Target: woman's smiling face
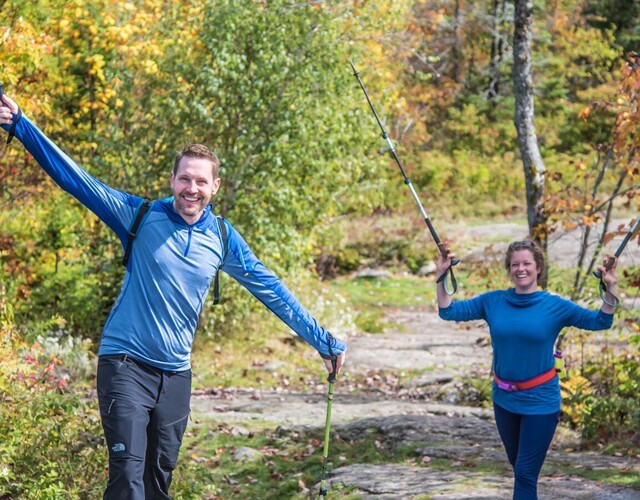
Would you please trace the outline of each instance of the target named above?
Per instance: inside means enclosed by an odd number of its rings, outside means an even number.
[[[528,250],[518,250],[513,252],[510,263],[510,276],[514,284],[517,293],[530,293],[537,290],[537,282],[539,271],[532,251]]]

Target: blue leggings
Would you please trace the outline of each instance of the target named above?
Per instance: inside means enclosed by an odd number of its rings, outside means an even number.
[[[539,475],[558,423],[560,412],[542,415],[523,415],[510,412],[499,406],[494,404],[494,411],[497,427],[515,476],[513,500],[537,500],[537,483]]]

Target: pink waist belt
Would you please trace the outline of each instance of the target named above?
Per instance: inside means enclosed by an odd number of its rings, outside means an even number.
[[[499,388],[508,392],[514,392],[534,388],[547,382],[554,378],[557,374],[555,367],[542,374],[522,382],[513,382],[500,379],[494,373],[494,379]]]

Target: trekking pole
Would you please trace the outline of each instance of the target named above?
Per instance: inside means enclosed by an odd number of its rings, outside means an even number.
[[[325,426],[324,439],[324,444],[321,475],[319,497],[321,499],[327,496],[326,477],[328,460],[330,429],[331,417],[334,387],[336,381],[337,363],[337,359],[333,359],[332,362],[333,371],[329,375],[327,379],[329,386],[327,398],[327,405]]]
[[[382,138],[386,141],[388,148],[399,168],[404,178],[404,182],[409,188],[431,235],[441,255],[446,258],[450,253],[446,245],[440,239],[432,223],[419,198],[416,191],[403,166],[396,152],[395,148],[386,131],[372,103],[358,72],[355,68],[353,62],[349,61],[354,74],[363,92],[381,130],[382,134]],[[456,293],[457,289],[457,282],[454,275],[452,267],[459,263],[460,259],[452,259],[451,263],[447,271],[437,278],[438,283],[443,281],[445,290],[448,295],[452,295]],[[447,276],[450,274],[453,291],[450,291],[447,282]]]
[[[640,215],[634,223],[614,254],[605,261],[604,266],[608,272],[614,265],[616,258],[618,258],[634,234],[640,223]],[[603,301],[604,302],[612,307],[616,307],[619,305],[619,301],[618,297],[613,296],[615,302],[611,303],[606,299],[607,286],[602,279],[601,271],[597,270],[592,272],[594,276],[600,279],[599,287],[600,295]]]

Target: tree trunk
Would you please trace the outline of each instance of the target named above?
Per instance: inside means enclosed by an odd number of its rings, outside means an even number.
[[[452,78],[456,83],[460,83],[460,75],[461,71],[460,69],[461,61],[460,38],[461,10],[460,0],[456,0],[455,4],[454,19],[453,34],[452,57],[453,63],[452,74]]]
[[[500,93],[500,67],[503,59],[504,51],[504,41],[503,28],[505,12],[505,4],[506,0],[493,0],[492,15],[493,24],[492,29],[491,58],[489,68],[489,81],[487,91],[488,97],[494,104]]]
[[[531,60],[531,50],[533,7],[533,0],[515,0],[513,56],[513,71],[515,102],[515,114],[514,118],[524,170],[526,187],[527,216],[530,236],[537,242],[546,254],[547,248],[547,236],[546,213],[544,203],[545,181],[545,174],[546,170],[541,157],[533,122],[534,114],[534,105]],[[547,268],[540,276],[539,284],[545,289],[547,284]]]

